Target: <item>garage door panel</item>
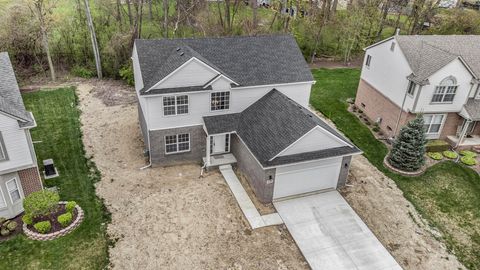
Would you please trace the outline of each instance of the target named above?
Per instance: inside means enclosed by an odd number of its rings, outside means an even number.
[[[324,160],[321,161],[277,168],[275,180],[273,198],[275,199],[290,196],[327,189],[335,189],[337,184],[341,163],[341,158],[336,159]]]

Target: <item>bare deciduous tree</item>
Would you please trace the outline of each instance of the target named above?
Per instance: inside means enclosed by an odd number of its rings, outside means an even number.
[[[102,71],[100,55],[99,47],[98,46],[96,34],[93,22],[89,5],[88,0],[84,0],[86,13],[87,20],[87,24],[89,29],[91,38],[95,61],[98,79],[102,79]]]

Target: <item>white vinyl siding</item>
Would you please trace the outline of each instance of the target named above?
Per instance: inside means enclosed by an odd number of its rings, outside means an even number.
[[[12,204],[13,204],[21,200],[21,195],[19,189],[19,188],[16,177],[6,182],[7,190],[9,194]]]
[[[396,49],[395,48],[396,43],[394,42],[392,42],[390,48],[390,49],[392,52]]]
[[[5,155],[7,159],[0,162],[0,172],[15,169],[20,167],[34,164],[34,159],[31,152],[30,147],[30,142],[27,137],[28,130],[21,129],[17,120],[2,114],[0,114],[0,131],[3,138],[4,155]]]
[[[187,152],[190,151],[190,134],[187,133],[183,134],[169,135],[165,136],[165,153],[168,154]]]
[[[163,112],[165,116],[170,116],[177,115],[188,114],[189,102],[188,95],[182,95],[178,96],[169,96],[163,97]]]

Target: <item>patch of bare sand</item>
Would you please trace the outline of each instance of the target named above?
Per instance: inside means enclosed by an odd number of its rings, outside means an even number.
[[[308,269],[308,266],[288,232],[283,226],[262,228],[251,232],[248,225],[222,177],[218,172],[210,172],[203,178],[199,178],[200,166],[190,165],[138,170],[147,163],[142,155],[142,143],[137,117],[136,105],[130,104],[107,106],[95,96],[101,97],[91,84],[79,84],[78,91],[80,102],[83,138],[87,154],[92,156],[102,174],[102,179],[97,185],[97,193],[103,198],[112,215],[112,221],[108,228],[108,232],[117,243],[110,250],[111,267],[115,269]]]
[[[412,204],[405,199],[401,190],[396,186],[395,182],[379,171],[362,156],[357,156],[353,159],[350,171],[348,186],[341,190],[342,194],[352,207],[382,243],[392,254],[404,269],[465,269],[458,261],[454,255],[449,254],[444,244],[435,239],[433,235],[438,233],[432,230],[419,215]]]

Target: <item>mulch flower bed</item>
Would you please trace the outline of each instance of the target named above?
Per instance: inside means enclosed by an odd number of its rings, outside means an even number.
[[[18,234],[22,233],[22,229],[23,223],[22,218],[23,214],[21,214],[9,220],[13,221],[17,223],[17,226],[13,232],[12,230],[10,234],[6,236],[1,236],[0,234],[0,242],[6,241],[7,240],[13,237]]]
[[[64,229],[58,221],[58,216],[59,216],[66,213],[67,212],[64,204],[59,204],[57,210],[51,213],[50,215],[37,217],[33,219],[33,223],[31,225],[27,225],[27,228],[32,231],[35,232],[39,233],[34,227],[33,225],[39,222],[44,221],[50,221],[52,228],[48,233],[53,233],[61,230]],[[72,222],[77,219],[77,217],[78,213],[76,208],[75,208],[72,213],[73,215]]]

